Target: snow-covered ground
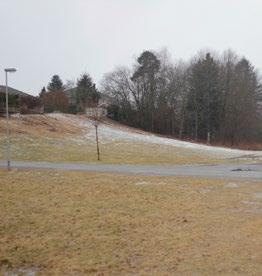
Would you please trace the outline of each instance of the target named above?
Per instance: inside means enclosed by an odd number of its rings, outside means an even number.
[[[194,143],[168,138],[162,137],[149,133],[141,131],[120,125],[107,122],[104,122],[99,125],[98,129],[99,133],[99,138],[100,142],[104,144],[113,142],[117,143],[126,142],[136,142],[141,143],[163,145],[167,146],[176,147],[180,149],[184,149],[191,150],[194,152],[200,152],[206,154],[223,157],[232,158],[240,157],[242,158],[251,159],[253,158],[262,159],[262,151],[252,151],[233,149],[221,147],[217,147]],[[76,116],[60,114],[49,114],[48,116],[59,119],[64,120],[73,124],[76,124],[86,129],[86,134],[83,139],[91,140],[95,140],[95,128],[92,120],[83,118],[85,117],[80,118]]]

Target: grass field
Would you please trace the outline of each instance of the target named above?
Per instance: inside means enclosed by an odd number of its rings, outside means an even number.
[[[255,275],[261,275],[262,267],[262,203],[261,182],[235,182],[222,180],[158,177],[126,176],[118,175],[53,171],[8,171],[0,170],[0,274],[10,273],[36,273],[36,275],[84,275],[88,274],[103,275]]]
[[[225,162],[229,162],[229,160],[214,158],[216,157],[209,157],[206,155],[193,153],[189,151],[175,148],[171,148],[167,146],[160,146],[152,144],[134,143],[121,142],[117,143],[112,143],[100,144],[100,163],[113,164],[195,164],[209,164]],[[64,162],[86,162],[97,163],[97,155],[95,142],[89,141],[79,144],[69,140],[64,140],[53,138],[38,137],[36,138],[21,136],[18,138],[12,138],[12,160],[35,161]],[[2,144],[0,159],[4,159],[4,142]]]
[[[13,160],[64,162],[97,162],[96,147],[94,135],[94,128],[90,123],[86,124],[87,120],[84,116],[62,115],[48,115],[31,115],[13,117],[11,121],[11,154]],[[225,162],[236,162],[241,161],[241,158],[231,158],[235,155],[206,150],[199,150],[197,145],[192,148],[171,145],[174,140],[165,138],[163,139],[135,129],[131,129],[114,123],[104,123],[99,129],[100,139],[101,162],[111,164],[209,164]],[[0,118],[0,159],[4,159],[5,153],[5,120]],[[163,143],[155,142],[156,139],[162,139]],[[249,160],[253,160],[254,154]]]

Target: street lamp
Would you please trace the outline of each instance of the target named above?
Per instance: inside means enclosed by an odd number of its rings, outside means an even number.
[[[7,164],[7,168],[9,171],[11,167],[10,160],[10,137],[9,120],[9,111],[8,94],[8,73],[12,73],[16,72],[16,69],[14,68],[7,68],[6,70],[5,68],[6,82],[6,156]]]

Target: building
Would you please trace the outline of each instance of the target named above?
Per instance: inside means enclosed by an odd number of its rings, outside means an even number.
[[[9,95],[19,97],[17,98],[26,97],[33,97],[33,96],[29,94],[18,90],[11,87],[8,87],[8,91]],[[6,86],[4,85],[0,85],[0,93],[4,93],[5,95],[6,91]]]
[[[35,97],[29,94],[13,88],[12,87],[8,87],[9,103],[9,113],[43,113],[43,107],[39,102],[39,100]],[[6,110],[6,86],[2,85],[0,85],[0,114],[5,114]]]
[[[108,106],[114,103],[114,99],[111,97],[103,93],[99,92],[99,98],[98,103],[94,104],[95,103],[90,103],[87,107],[86,105],[85,112],[86,114],[91,117],[98,116],[103,117],[107,116],[107,110]],[[77,104],[76,96],[77,90],[76,86],[75,88],[73,88],[65,90],[65,94],[67,95],[68,99],[69,105],[74,106],[78,105]]]
[[[77,89],[76,87],[74,88],[67,89],[64,91],[68,99],[68,101],[69,105],[74,106],[77,104],[76,95]]]

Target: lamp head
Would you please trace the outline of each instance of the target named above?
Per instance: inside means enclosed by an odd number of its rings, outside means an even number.
[[[13,73],[17,71],[15,68],[7,68],[6,67],[5,72],[9,73]]]

